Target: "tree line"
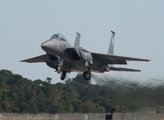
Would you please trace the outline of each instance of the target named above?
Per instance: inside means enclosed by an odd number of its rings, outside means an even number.
[[[110,112],[111,108],[116,108],[116,112],[136,111],[141,109],[144,107],[148,107],[155,108],[155,106],[159,106],[164,105],[163,101],[164,99],[163,93],[164,89],[162,85],[154,88],[140,85],[137,83],[130,83],[122,82],[121,85],[119,80],[113,78],[103,84],[92,84],[88,81],[83,80],[83,76],[79,74],[74,78],[68,79],[63,83],[50,84],[44,81],[40,80],[35,80],[33,81],[29,79],[21,77],[21,75],[15,74],[8,70],[0,70],[0,112],[25,113],[53,113],[51,114],[58,113],[101,113]]]

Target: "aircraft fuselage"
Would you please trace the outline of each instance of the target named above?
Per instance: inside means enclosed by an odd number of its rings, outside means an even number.
[[[73,48],[67,41],[62,40],[60,41],[57,39],[51,39],[46,41],[41,44],[42,49],[47,53],[54,56],[58,56],[59,58],[64,59],[63,64],[61,67],[61,70],[58,72],[61,72],[63,67],[63,69],[66,69],[67,67],[67,72],[71,71],[75,71],[82,72],[86,70],[86,64],[88,64],[88,65],[92,71],[97,72],[104,72],[108,66],[107,64],[102,63],[97,59],[98,60],[94,59],[93,58],[90,52],[85,50],[81,48],[79,50],[80,56],[77,56],[76,50],[75,52]],[[48,65],[53,68],[57,67],[56,66],[57,61],[53,60],[50,61],[47,61],[47,62],[52,65]],[[104,66],[101,65],[105,64],[104,65]],[[93,64],[94,62],[94,66]],[[67,66],[68,65],[70,66]]]

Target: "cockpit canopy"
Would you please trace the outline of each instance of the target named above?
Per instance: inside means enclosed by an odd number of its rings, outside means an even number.
[[[59,33],[57,33],[55,34],[51,37],[51,39],[55,39],[53,38],[60,40],[64,40],[65,42],[66,38],[63,34]]]

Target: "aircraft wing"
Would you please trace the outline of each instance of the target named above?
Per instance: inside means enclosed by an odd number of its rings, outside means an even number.
[[[127,71],[132,72],[140,72],[141,70],[134,69],[124,68],[118,67],[120,68],[115,67],[111,67],[110,70],[115,71],[125,71],[129,72]]]
[[[107,62],[109,64],[127,64],[126,60],[127,61],[146,61],[147,62],[151,60],[147,59],[136,58],[130,57],[121,56],[113,55],[103,54],[95,53],[91,53],[93,57],[94,57],[100,60]]]
[[[23,60],[19,61],[22,62],[34,63],[37,62],[46,62],[49,58],[47,54],[43,55],[42,55],[35,57]]]

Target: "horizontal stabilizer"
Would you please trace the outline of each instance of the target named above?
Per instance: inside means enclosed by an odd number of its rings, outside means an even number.
[[[110,70],[115,71],[120,71],[133,72],[140,72],[141,70],[134,69],[124,68],[118,67],[120,68],[115,67],[111,67]]]
[[[19,61],[22,62],[34,63],[37,62],[46,62],[49,58],[47,54],[43,55],[31,58]]]

